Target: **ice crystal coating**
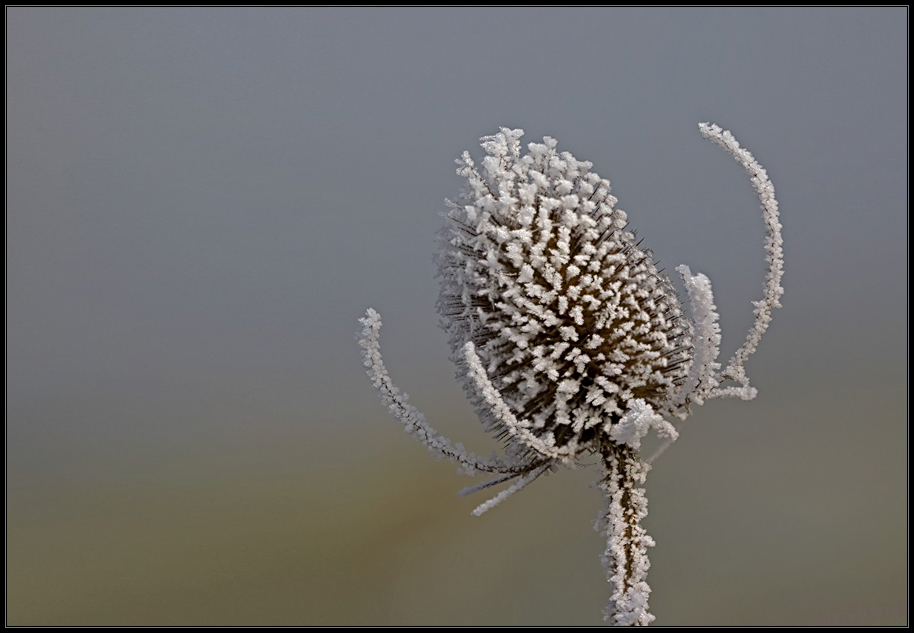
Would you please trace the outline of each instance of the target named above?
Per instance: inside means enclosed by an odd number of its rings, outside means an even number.
[[[682,402],[675,400],[690,367],[691,336],[672,283],[654,264],[652,251],[642,249],[610,189],[610,183],[591,170],[592,164],[556,150],[556,140],[546,136],[543,143],[530,143],[521,155],[521,130],[501,129],[501,133],[481,139],[486,155],[479,170],[467,151],[457,162],[468,185],[457,203],[448,201],[438,260],[441,290],[438,307],[467,390],[486,429],[524,447],[532,459],[538,457],[569,459],[586,450],[596,451],[601,443],[629,436],[634,447],[649,426],[663,428],[667,436],[675,434],[661,416],[680,414]],[[637,410],[646,427],[617,429],[629,411]]]
[[[392,382],[379,353],[380,315],[369,308],[358,337],[368,374],[388,410],[437,457],[448,457],[469,474],[481,471],[500,474],[492,481],[460,491],[467,494],[514,480],[507,488],[472,511],[478,517],[562,462],[569,464],[584,450],[601,454],[604,474],[599,486],[608,502],[596,525],[608,539],[602,562],[613,591],[604,615],[616,625],[650,624],[647,548],[654,544],[639,522],[648,514],[643,484],[651,463],[679,434],[665,416],[686,419],[690,405],[721,397],[755,398],[743,366],[771,322],[771,311],[780,306],[783,253],[777,202],[767,173],[730,133],[713,124],[701,123],[701,135],[728,151],[747,171],[762,204],[767,270],[763,299],[754,303],[755,320],[746,340],[722,372],[719,363],[720,329],[710,279],[684,265],[678,267],[689,299],[691,318],[684,317],[671,282],[654,265],[651,250],[641,249],[623,211],[617,209],[608,182],[590,171],[592,164],[556,151],[556,140],[545,136],[543,144],[532,143],[521,157],[519,129],[481,138],[486,154],[480,172],[466,151],[457,163],[468,184],[458,203],[448,201],[438,258],[441,292],[438,305],[464,387],[485,427],[507,441],[505,458],[482,459],[440,435]],[[637,452],[643,437],[652,429],[666,441],[650,459],[643,461]],[[720,386],[729,379],[738,386]]]
[[[644,483],[650,466],[641,461],[630,447],[605,445],[602,450],[606,472],[599,486],[606,498],[606,508],[597,526],[607,538],[607,546],[602,558],[609,582],[613,584],[613,593],[604,611],[605,619],[619,626],[647,625],[656,618],[648,612],[648,598],[651,590],[646,581],[647,573],[650,566],[646,549],[656,544],[639,523],[647,514],[647,500],[643,489],[636,486]]]

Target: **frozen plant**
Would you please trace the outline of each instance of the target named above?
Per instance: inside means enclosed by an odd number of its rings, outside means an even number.
[[[599,485],[607,502],[597,524],[608,540],[602,559],[612,592],[604,617],[617,625],[650,624],[647,548],[655,543],[640,525],[648,510],[642,487],[654,456],[646,460],[638,454],[642,438],[652,429],[664,440],[661,451],[679,435],[671,420],[685,420],[692,406],[721,397],[755,398],[743,367],[780,304],[783,256],[777,204],[767,173],[730,133],[713,124],[700,124],[700,134],[727,150],[747,171],[762,203],[768,270],[762,299],[755,303],[755,320],[746,340],[723,371],[718,361],[720,330],[709,278],[678,266],[689,300],[690,316],[684,315],[673,284],[655,265],[652,252],[642,247],[606,181],[591,171],[592,164],[556,150],[555,138],[529,144],[522,156],[520,141],[523,131],[506,129],[481,139],[486,155],[478,168],[467,151],[457,162],[467,185],[458,202],[448,201],[437,260],[441,285],[438,306],[463,386],[485,429],[506,443],[504,458],[482,459],[437,433],[390,379],[379,351],[380,315],[370,308],[363,319],[360,340],[367,372],[384,403],[409,432],[438,456],[448,457],[469,475],[479,471],[497,474],[492,481],[461,491],[465,494],[511,481],[511,485],[472,512],[479,516],[557,465],[574,465],[582,456],[599,454],[604,471]]]

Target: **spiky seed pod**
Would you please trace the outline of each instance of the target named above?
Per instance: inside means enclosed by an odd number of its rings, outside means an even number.
[[[562,462],[571,462],[582,451],[600,452],[605,473],[600,485],[608,503],[598,522],[608,540],[603,560],[612,595],[604,615],[615,624],[646,625],[655,618],[648,612],[647,549],[654,543],[639,524],[647,513],[647,501],[641,488],[653,459],[679,435],[663,414],[685,419],[689,405],[724,397],[755,398],[743,366],[771,322],[771,310],[781,306],[783,262],[781,227],[773,187],[763,167],[726,131],[713,124],[699,124],[701,135],[728,151],[746,170],[761,202],[767,233],[765,244],[768,269],[762,301],[755,302],[755,320],[745,342],[722,372],[719,362],[720,329],[709,278],[682,265],[678,267],[690,301],[691,319],[684,318],[671,282],[656,269],[650,250],[641,250],[605,180],[590,172],[591,164],[555,152],[556,141],[548,137],[520,157],[521,130],[508,130],[482,139],[487,154],[480,174],[466,151],[458,163],[468,185],[460,204],[448,203],[438,263],[441,280],[439,307],[465,387],[485,427],[507,438],[506,459],[482,459],[440,435],[390,379],[379,350],[380,315],[370,308],[363,320],[359,340],[367,372],[385,405],[410,433],[437,456],[455,460],[468,475],[480,471],[500,474],[492,481],[463,490],[469,493],[514,480],[508,487],[472,512],[481,515]],[[645,462],[637,455],[641,439],[653,427],[666,442]],[[721,386],[726,379],[738,385]]]
[[[546,136],[543,144],[529,143],[527,154],[521,156],[519,140],[524,131],[502,128],[500,133],[480,139],[487,154],[478,170],[467,151],[458,162],[458,172],[468,183],[458,202],[448,201],[438,258],[441,291],[438,307],[466,388],[485,427],[513,443],[531,458],[572,457],[613,440],[637,446],[649,426],[668,426],[659,415],[677,415],[676,394],[688,374],[692,347],[692,332],[671,282],[655,265],[651,250],[642,249],[610,189],[610,183],[590,170],[593,164],[556,151],[556,140]],[[521,435],[506,427],[505,417],[483,397],[464,354],[469,342],[493,387],[526,432]],[[639,423],[644,429],[623,428]]]

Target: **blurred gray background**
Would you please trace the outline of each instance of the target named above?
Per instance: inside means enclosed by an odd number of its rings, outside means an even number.
[[[221,624],[599,624],[609,592],[598,557],[605,544],[591,526],[602,506],[593,466],[551,474],[479,519],[469,512],[487,497],[459,498],[455,491],[473,483],[409,438],[377,400],[362,368],[354,333],[367,306],[383,315],[382,348],[393,379],[441,432],[485,455],[499,445],[483,434],[453,375],[444,333],[437,328],[434,241],[444,200],[461,189],[453,160],[502,126],[525,128],[525,144],[549,135],[612,182],[620,205],[668,272],[682,262],[711,276],[722,321],[725,359],[742,343],[764,280],[763,225],[749,180],[732,158],[699,137],[697,123],[709,120],[731,130],[770,172],[781,207],[786,259],[784,306],[746,369],[760,394],[754,402],[716,401],[696,410],[649,476],[652,612],[665,625],[898,624],[907,623],[907,9],[637,9],[23,8],[7,8],[7,592],[9,625]]]

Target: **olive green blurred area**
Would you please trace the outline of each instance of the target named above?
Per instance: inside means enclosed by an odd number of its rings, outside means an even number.
[[[8,502],[8,625],[596,625],[608,590],[598,558],[605,544],[591,527],[603,503],[591,483],[598,475],[593,466],[551,474],[477,519],[469,514],[479,499],[458,497],[454,492],[473,481],[456,473],[454,464],[428,460],[426,451],[376,412],[365,414],[375,425],[352,434],[310,434],[307,444],[294,437],[188,451],[180,456],[136,452],[108,470],[41,482],[10,478]],[[731,625],[903,625],[906,621],[906,519],[905,446],[895,440],[905,405],[898,384],[887,383],[868,392],[884,404],[874,410],[861,401],[837,396],[823,409],[816,390],[781,388],[785,402],[710,404],[654,466],[647,484],[650,512],[645,525],[659,544],[651,551],[652,608],[658,624]],[[824,417],[838,426],[869,418],[869,439],[864,447],[851,436],[823,437],[809,421]]]
[[[11,484],[8,545],[10,625],[286,625],[510,623],[516,620],[562,622],[582,593],[591,599],[591,608],[575,617],[582,622],[592,621],[600,606],[601,574],[595,548],[568,548],[569,540],[585,536],[588,546],[599,545],[584,519],[565,535],[563,523],[535,506],[548,499],[560,516],[583,507],[580,494],[573,508],[561,509],[564,494],[557,478],[541,492],[521,501],[515,511],[489,521],[471,517],[472,502],[458,498],[456,490],[471,482],[446,465],[433,463],[404,436],[393,439],[368,430],[378,453],[348,454],[328,436],[326,449],[340,455],[316,468],[307,466],[309,456],[298,451],[299,463],[276,463],[291,452],[280,445],[252,459],[251,450],[237,449],[252,467],[240,469],[227,451],[205,452],[168,465],[168,473],[142,475],[127,468],[100,481],[74,480],[48,488]],[[585,511],[583,519],[595,517],[599,504]],[[556,574],[565,588],[555,595]],[[548,594],[558,604],[546,605],[541,597]]]

